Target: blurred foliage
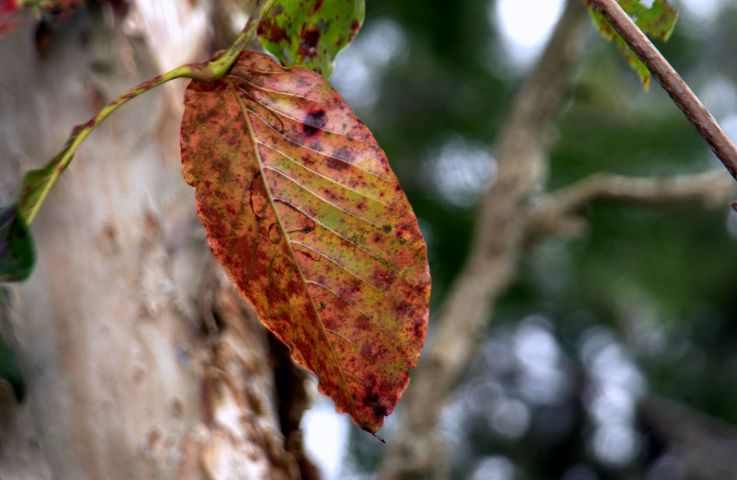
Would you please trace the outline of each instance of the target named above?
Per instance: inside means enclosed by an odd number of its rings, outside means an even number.
[[[17,400],[22,401],[25,396],[25,385],[19,369],[16,362],[12,351],[9,346],[0,335],[0,382],[4,381],[8,383],[12,388]],[[0,286],[0,309],[7,301],[8,292],[4,287]]]
[[[620,365],[631,365],[642,386],[629,393],[634,397],[657,393],[728,422],[737,423],[737,294],[737,219],[727,206],[715,212],[683,204],[656,210],[633,205],[597,204],[586,211],[589,228],[577,238],[553,238],[528,253],[520,266],[518,282],[505,294],[490,322],[486,344],[494,361],[485,361],[482,354],[461,385],[444,428],[454,447],[453,478],[469,478],[487,460],[512,467],[517,476],[490,478],[591,480],[637,478],[667,479],[656,468],[670,445],[634,412],[628,419],[634,434],[634,452],[613,460],[597,452],[595,437],[601,426],[596,422],[594,394],[607,381],[606,358],[620,358]],[[471,0],[454,4],[433,0],[422,3],[370,0],[363,36],[375,25],[390,22],[400,30],[404,48],[379,74],[375,103],[357,108],[387,153],[428,236],[433,282],[433,305],[436,309],[466,257],[475,214],[474,203],[463,207],[448,201],[430,180],[438,150],[449,138],[459,137],[472,144],[491,147],[504,119],[503,115],[526,70],[507,56],[498,25],[491,19],[495,1]],[[646,94],[617,51],[591,28],[572,98],[561,113],[550,159],[549,189],[555,189],[600,171],[645,176],[696,172],[719,166],[702,139],[658,85]],[[737,23],[737,7],[727,3],[711,24],[683,12],[670,41],[660,48],[722,122],[737,114],[737,58],[732,54]],[[523,363],[514,353],[492,350],[501,338],[516,344],[529,316],[543,318],[541,331],[550,333],[566,389],[547,403],[525,395],[519,387]],[[487,397],[488,405],[471,405],[463,394],[479,382],[491,382],[504,398],[520,400],[529,416],[523,431],[505,435],[493,426],[493,396]],[[352,438],[349,472],[373,472],[383,450],[370,439],[356,431]],[[557,430],[549,426],[562,418],[568,419]],[[587,354],[586,345],[600,345]],[[391,441],[391,416],[386,434]]]
[[[6,207],[0,207],[0,282],[12,282],[25,280],[31,274],[35,261],[35,250],[31,234],[17,207],[14,205]]]

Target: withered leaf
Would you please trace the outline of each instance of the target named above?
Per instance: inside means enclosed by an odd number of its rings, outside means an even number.
[[[197,210],[206,230],[210,247],[266,326],[289,347],[294,360],[317,375],[321,391],[333,399],[338,409],[349,413],[357,424],[372,433],[378,430],[408,384],[408,370],[416,364],[426,332],[430,286],[426,249],[416,218],[384,154],[370,132],[320,74],[302,67],[284,68],[265,55],[246,50],[228,74],[214,83],[192,82],[187,89],[181,135],[182,168],[185,180],[196,188]]]

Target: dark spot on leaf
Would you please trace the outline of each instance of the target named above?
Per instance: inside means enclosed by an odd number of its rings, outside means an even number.
[[[308,136],[313,136],[317,134],[320,129],[324,128],[327,122],[325,111],[322,109],[317,110],[309,112],[306,116],[303,123],[303,132]]]
[[[382,226],[382,230],[386,233],[388,233],[392,230],[392,226],[387,224]]]
[[[372,409],[377,418],[381,418],[387,415],[387,408],[380,403],[380,397],[375,393],[369,393],[364,397],[363,402],[365,405]]]
[[[388,270],[378,270],[374,272],[373,277],[374,282],[377,283],[382,287],[388,287],[395,282],[395,274]]]
[[[300,37],[300,55],[304,57],[310,57],[314,56],[317,50],[316,48],[321,36],[321,32],[316,28],[303,28]]]
[[[333,151],[332,156],[339,158],[348,162],[353,162],[355,159],[355,153],[345,146],[341,146]]]
[[[277,25],[276,21],[268,19],[266,19],[260,23],[258,30],[258,35],[263,38],[265,38],[272,42],[277,43],[288,40],[288,36],[286,30],[282,28]],[[278,5],[279,9],[282,7]]]
[[[421,319],[419,319],[414,323],[413,328],[413,333],[415,338],[422,338],[426,329],[425,322]]]

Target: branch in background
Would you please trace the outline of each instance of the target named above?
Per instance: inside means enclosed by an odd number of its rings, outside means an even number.
[[[737,428],[733,425],[703,413],[675,400],[655,395],[651,395],[641,400],[638,408],[641,421],[652,430],[658,440],[664,443],[682,465],[684,478],[695,479],[734,479],[737,471]]]
[[[402,404],[404,415],[381,466],[379,479],[416,478],[426,472],[442,468],[445,459],[435,433],[439,417],[457,382],[477,349],[492,311],[492,304],[513,280],[524,237],[525,222],[520,220],[527,216],[532,195],[544,181],[550,128],[570,87],[576,61],[582,46],[581,36],[586,25],[586,11],[577,0],[570,0],[544,52],[516,95],[498,138],[495,156],[498,162],[498,174],[495,182],[482,201],[474,237],[468,261],[452,286],[440,315],[433,325],[433,336],[427,346]]]
[[[584,226],[584,222],[580,215],[584,208],[597,201],[633,202],[657,206],[668,206],[677,202],[702,202],[706,207],[715,208],[722,206],[737,192],[737,184],[720,170],[688,175],[647,178],[637,178],[608,174],[596,174],[542,197],[528,218],[526,244],[534,243],[547,236],[558,233],[568,233],[575,234],[581,231]]]
[[[591,4],[602,13],[658,80],[676,104],[693,124],[734,178],[737,179],[737,149],[714,118],[680,76],[621,7],[616,0],[590,0]]]

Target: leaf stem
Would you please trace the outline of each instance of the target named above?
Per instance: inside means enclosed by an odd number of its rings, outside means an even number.
[[[702,137],[707,141],[712,150],[721,161],[733,177],[737,180],[737,148],[719,125],[715,119],[681,77],[621,7],[616,0],[590,0],[591,4],[605,17],[658,80],[661,85],[668,93],[679,108],[697,129]]]
[[[140,95],[173,79],[187,78],[203,82],[215,81],[226,73],[246,47],[255,33],[262,18],[276,0],[264,0],[226,51],[216,58],[208,62],[183,65],[141,83],[104,106],[88,121],[74,127],[63,148],[41,169],[29,171],[24,178],[18,201],[18,207],[27,224],[31,224],[55,183],[71,162],[78,148],[96,127],[121,106]]]

